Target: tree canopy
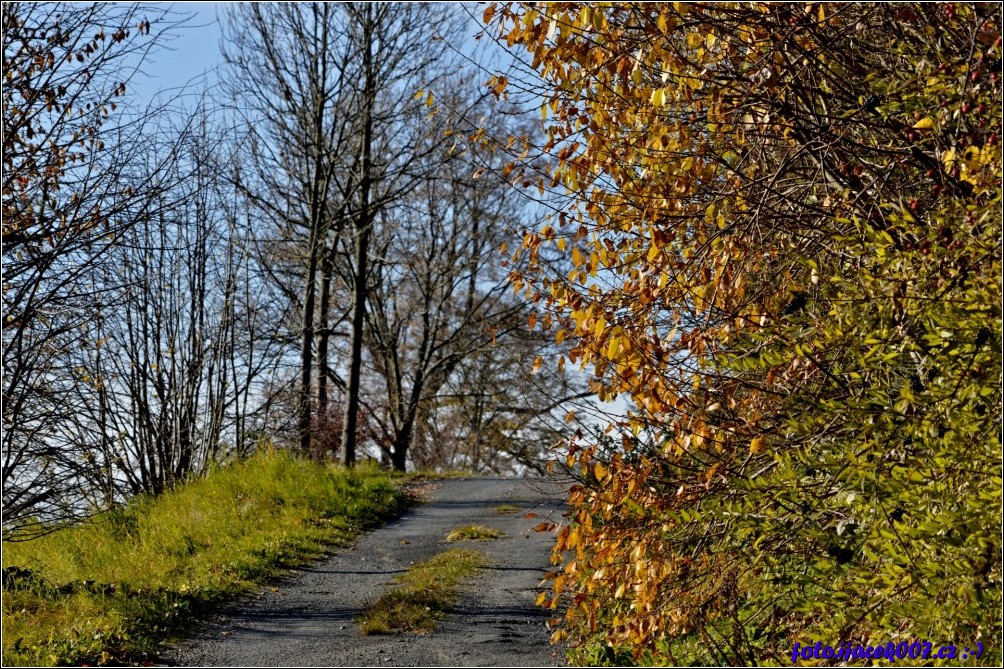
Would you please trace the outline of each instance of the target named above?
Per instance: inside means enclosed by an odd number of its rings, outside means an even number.
[[[572,342],[569,360],[595,372],[600,398],[628,396],[634,406],[619,443],[570,441],[568,460],[584,479],[572,490],[573,522],[559,534],[554,557],[562,566],[542,603],[568,606],[560,639],[571,630],[582,662],[782,662],[795,640],[955,639],[999,648],[1001,592],[1001,292],[1001,8],[983,4],[531,3],[490,5],[483,18],[504,45],[525,50],[532,72],[518,83],[500,75],[488,83],[501,98],[516,84],[540,91],[547,140],[530,156],[539,179],[518,159],[510,166],[525,186],[567,193],[569,203],[542,226],[526,230],[512,279],[545,309],[556,339]]]

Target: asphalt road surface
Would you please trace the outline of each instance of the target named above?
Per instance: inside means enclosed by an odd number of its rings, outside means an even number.
[[[555,532],[533,530],[543,522],[563,523],[562,484],[542,479],[503,479],[475,478],[435,482],[426,502],[384,526],[361,536],[354,546],[297,571],[290,578],[263,588],[259,594],[236,603],[193,631],[193,637],[170,648],[160,658],[171,665],[232,666],[565,666],[564,649],[549,646],[548,612],[533,605],[549,562]],[[471,547],[487,555],[492,565],[465,583],[460,606],[441,620],[437,630],[428,634],[361,635],[354,619],[409,566],[452,547]],[[503,530],[508,538],[487,542],[444,543],[448,531],[471,522]],[[507,503],[521,508],[520,514],[496,515],[493,508]]]

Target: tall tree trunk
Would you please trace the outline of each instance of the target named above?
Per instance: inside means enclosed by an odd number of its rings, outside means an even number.
[[[315,305],[315,287],[317,268],[317,261],[315,249],[316,243],[316,231],[313,225],[309,234],[308,244],[310,248],[307,272],[304,289],[304,295],[302,315],[301,360],[301,369],[298,428],[301,453],[310,453],[311,437],[311,373],[313,362],[312,349],[313,341],[313,325]]]
[[[414,417],[409,417],[404,426],[395,435],[391,453],[391,464],[396,471],[404,472],[406,469],[407,454],[413,431],[414,421]]]
[[[353,299],[349,369],[345,401],[345,410],[341,440],[345,465],[352,466],[355,462],[356,430],[358,414],[362,349],[367,293],[367,278],[368,250],[372,227],[370,200],[372,161],[373,108],[375,92],[374,71],[372,59],[372,5],[367,4],[364,8],[363,43],[363,70],[364,74],[363,127],[361,152],[360,207],[356,223]]]
[[[303,306],[303,329],[301,343],[301,382],[298,426],[301,452],[308,455],[311,451],[311,413],[311,375],[313,363],[313,348],[316,285],[320,251],[326,232],[325,210],[328,186],[324,166],[324,148],[325,142],[324,127],[324,90],[327,67],[325,53],[318,51],[312,54],[312,65],[309,74],[313,94],[312,113],[312,148],[314,160],[309,199],[309,232],[308,239],[309,255]],[[312,7],[314,24],[320,27],[319,43],[326,45],[328,24],[326,17],[328,7],[314,3]]]
[[[318,386],[317,399],[317,413],[320,421],[326,423],[329,399],[328,392],[328,354],[330,333],[328,320],[330,307],[330,288],[332,271],[330,254],[325,251],[325,259],[322,266],[321,289],[318,322],[317,377]]]

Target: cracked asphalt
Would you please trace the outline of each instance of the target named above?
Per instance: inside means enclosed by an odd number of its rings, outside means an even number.
[[[355,545],[294,572],[288,579],[265,586],[254,596],[235,603],[195,629],[191,637],[168,648],[160,659],[167,664],[189,666],[566,666],[564,648],[549,645],[548,612],[533,605],[548,567],[554,531],[535,531],[534,527],[547,522],[562,525],[564,483],[536,478],[514,479],[472,478],[436,482],[426,502],[380,528],[360,536]],[[437,631],[426,634],[362,636],[354,619],[410,565],[456,546],[475,548],[488,556],[491,566],[464,583],[461,604],[440,621]],[[449,530],[471,522],[501,529],[508,537],[490,542],[444,543]],[[507,503],[521,508],[520,514],[497,515],[492,509]]]

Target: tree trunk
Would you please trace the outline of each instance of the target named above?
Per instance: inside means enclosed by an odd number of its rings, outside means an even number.
[[[391,458],[391,464],[396,471],[404,472],[406,468],[407,452],[410,445],[411,437],[413,431],[414,417],[409,417],[402,429],[397,432],[392,445]]]
[[[315,306],[315,287],[317,270],[316,233],[316,224],[312,224],[309,236],[309,258],[305,283],[302,315],[301,360],[301,369],[298,428],[301,452],[305,454],[310,453],[311,439],[311,373],[313,362],[313,326]]]
[[[372,161],[373,101],[375,93],[372,53],[372,5],[367,4],[364,9],[363,42],[363,70],[364,74],[363,127],[361,152],[360,207],[356,222],[353,298],[349,369],[345,400],[345,410],[341,440],[345,465],[350,466],[355,464],[356,429],[359,405],[360,375],[367,289],[367,272],[368,250],[372,226],[370,207],[370,197]]]
[[[317,407],[317,414],[320,421],[327,423],[328,399],[328,353],[330,333],[328,323],[330,304],[331,264],[330,255],[326,251],[322,271],[320,303],[319,307],[318,324],[317,375],[318,380]]]

